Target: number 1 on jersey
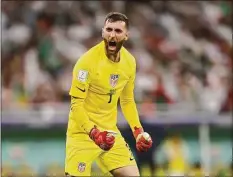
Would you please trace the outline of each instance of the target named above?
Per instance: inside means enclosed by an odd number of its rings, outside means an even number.
[[[112,99],[112,94],[109,94],[110,97],[108,103],[111,103]]]
[[[108,103],[111,103],[112,99],[112,95],[116,93],[116,90],[115,89],[111,89],[109,93],[108,94],[110,97]]]

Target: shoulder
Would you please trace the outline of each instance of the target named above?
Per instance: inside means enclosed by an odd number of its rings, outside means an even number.
[[[124,55],[128,62],[130,62],[132,64],[136,64],[136,60],[134,56],[124,47],[122,47],[122,50]]]
[[[84,53],[77,61],[75,65],[75,67],[81,66],[87,68],[89,68],[94,65],[93,62],[94,64],[97,60],[98,62],[98,56],[101,56],[99,55],[101,47],[101,43],[98,43],[98,44],[94,46]]]
[[[122,51],[125,59],[127,62],[129,66],[130,64],[130,67],[135,68],[136,68],[136,59],[135,58],[126,48],[122,47]]]

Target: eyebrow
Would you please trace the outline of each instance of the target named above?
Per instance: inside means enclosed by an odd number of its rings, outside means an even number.
[[[118,32],[122,32],[124,30],[117,28],[114,29],[115,31]],[[107,27],[106,30],[114,30],[112,29],[114,28],[110,27]]]

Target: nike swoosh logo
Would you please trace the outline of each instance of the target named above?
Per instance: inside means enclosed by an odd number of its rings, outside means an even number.
[[[85,92],[87,90],[83,89],[80,89],[82,88],[77,87],[80,91]]]

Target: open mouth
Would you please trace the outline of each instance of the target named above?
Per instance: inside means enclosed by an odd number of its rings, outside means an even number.
[[[111,50],[115,50],[116,48],[116,44],[118,44],[114,41],[110,41],[109,44],[109,49]]]

